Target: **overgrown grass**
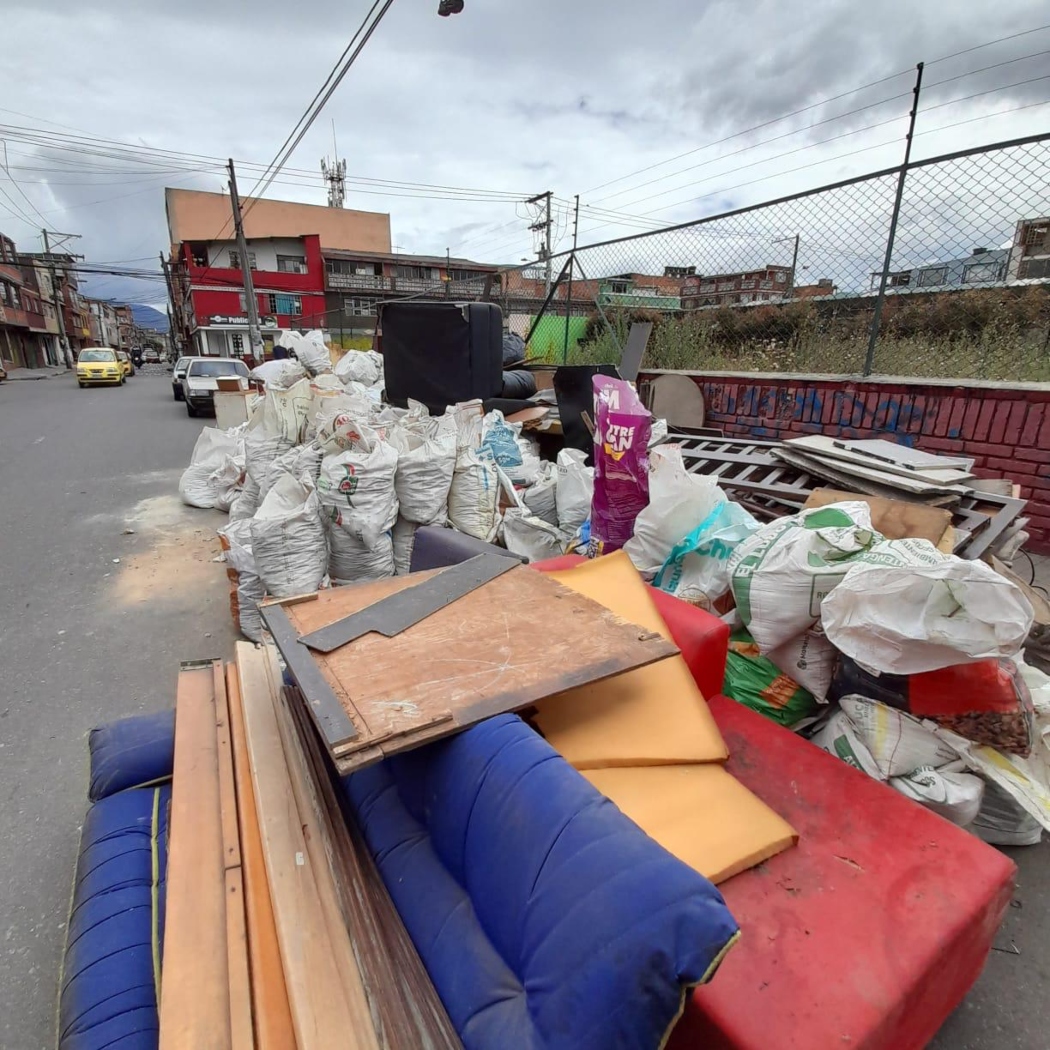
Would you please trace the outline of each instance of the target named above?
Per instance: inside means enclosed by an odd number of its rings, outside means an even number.
[[[605,363],[617,361],[633,320],[652,320],[654,327],[644,363],[648,368],[817,374],[861,373],[864,365],[872,316],[871,307],[849,309],[805,301],[746,309],[728,308],[671,316],[646,311],[618,312],[608,318],[617,336],[615,341],[601,318],[592,318],[585,339],[570,355],[572,363]],[[920,377],[1050,382],[1050,293],[1041,286],[1022,290],[978,289],[927,296],[903,296],[887,299],[876,346],[873,374]]]

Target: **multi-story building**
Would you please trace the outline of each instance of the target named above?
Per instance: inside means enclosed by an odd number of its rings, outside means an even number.
[[[322,251],[338,249],[390,254],[390,215],[263,199],[243,199],[242,208],[248,258],[242,260],[234,236],[230,200],[226,195],[168,188],[165,192],[171,248],[171,283],[175,309],[174,323],[178,342],[193,353],[240,356],[249,352],[247,305],[243,288],[243,265],[251,269],[265,348],[280,329],[332,328],[326,301],[326,274]]]
[[[1009,249],[991,249],[977,246],[968,256],[930,263],[920,267],[891,271],[887,276],[886,289],[931,290],[1005,282],[1011,253]],[[881,270],[870,274],[870,288],[877,291],[881,282]]]
[[[791,295],[792,279],[792,270],[791,266],[768,265],[757,269],[727,273],[697,275],[686,277],[681,286],[682,308],[688,310],[705,307],[782,300]]]
[[[1019,221],[1016,225],[1012,248],[1009,252],[1008,279],[1017,280],[1050,279],[1050,216]]]
[[[88,319],[92,345],[110,347],[117,349],[128,349],[121,339],[117,315],[117,307],[112,303],[102,300],[84,298],[83,303]]]
[[[482,299],[487,289],[490,296],[495,297],[499,290],[498,266],[460,258],[324,249],[327,326],[335,341],[348,345],[353,339],[370,338],[375,332],[377,304],[386,300],[411,297],[444,298],[466,301]]]
[[[10,238],[0,234],[0,357],[8,367],[38,368],[61,363],[62,359],[57,337],[58,327],[49,278],[42,274],[38,266],[25,261]]]

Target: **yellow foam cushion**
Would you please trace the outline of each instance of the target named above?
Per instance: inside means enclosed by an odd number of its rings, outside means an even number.
[[[688,762],[724,762],[728,756],[727,748],[683,657],[678,655],[621,675],[546,698],[538,704],[534,722],[553,747],[578,769]],[[591,598],[626,619],[670,639],[670,633],[648,592],[648,588],[626,554],[618,552],[551,575],[561,583]]]
[[[596,769],[582,775],[664,848],[716,884],[777,854],[797,842],[798,836],[792,827],[718,764],[706,764]]]

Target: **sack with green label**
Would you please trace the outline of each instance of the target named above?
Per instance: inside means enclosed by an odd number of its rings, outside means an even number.
[[[745,629],[741,628],[732,633],[728,649],[724,682],[725,695],[785,727],[790,728],[816,714],[821,709],[817,701],[810,692],[780,670],[769,658],[762,655],[754,641]]]
[[[883,537],[872,528],[869,505],[858,501],[844,501],[772,521],[738,544],[728,559],[728,571],[738,613],[763,653],[768,653],[814,626],[820,618],[822,601],[847,574],[853,562]]]

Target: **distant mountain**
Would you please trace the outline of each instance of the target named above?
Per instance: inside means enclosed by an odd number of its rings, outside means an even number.
[[[139,327],[152,329],[168,333],[169,327],[167,315],[152,307],[142,304],[132,304],[131,308],[135,322]]]

